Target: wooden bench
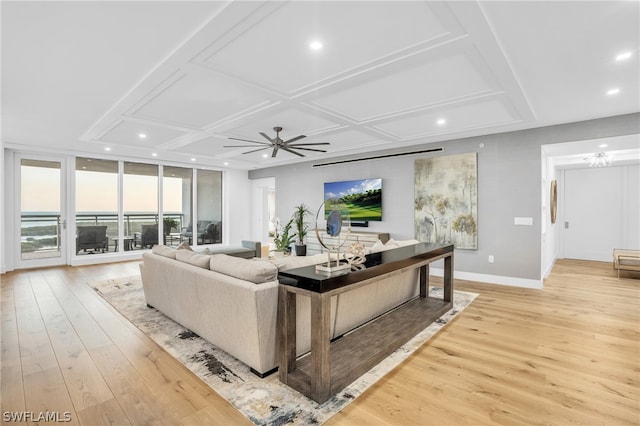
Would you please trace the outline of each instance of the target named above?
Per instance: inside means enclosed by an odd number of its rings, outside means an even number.
[[[640,250],[635,250],[613,249],[614,269],[617,269],[618,279],[620,274],[620,270],[635,271],[640,271]]]

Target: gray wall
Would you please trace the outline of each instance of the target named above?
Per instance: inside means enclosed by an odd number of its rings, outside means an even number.
[[[457,272],[519,278],[526,280],[541,280],[541,145],[640,133],[640,113],[631,114],[587,121],[429,144],[413,147],[409,151],[444,146],[444,152],[365,161],[313,168],[313,164],[321,161],[249,171],[249,179],[276,177],[276,215],[283,219],[291,216],[295,205],[304,202],[315,212],[323,201],[323,182],[381,177],[383,181],[383,222],[371,222],[369,227],[361,230],[390,232],[393,239],[408,239],[414,237],[414,162],[416,158],[472,152],[478,152],[478,250],[456,250],[455,268]],[[514,226],[514,217],[533,217],[533,226]],[[495,256],[495,263],[488,263],[488,255]],[[358,158],[353,156],[340,159]]]

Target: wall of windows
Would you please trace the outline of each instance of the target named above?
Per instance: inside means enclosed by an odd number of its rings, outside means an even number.
[[[77,244],[75,254],[79,256],[132,251],[148,249],[157,244],[176,246],[185,241],[191,245],[222,244],[222,172],[218,171],[124,161],[96,159],[77,157],[75,171],[75,205],[76,237],[78,241],[94,238],[97,233],[99,239],[105,239],[105,244]],[[194,219],[198,224],[193,227]]]

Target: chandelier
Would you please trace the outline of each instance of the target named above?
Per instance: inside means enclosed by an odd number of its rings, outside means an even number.
[[[599,153],[596,153],[589,157],[585,157],[584,160],[589,163],[589,167],[603,167],[611,165],[611,160],[604,151]]]

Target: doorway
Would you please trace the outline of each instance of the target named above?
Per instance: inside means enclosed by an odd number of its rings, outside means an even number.
[[[20,268],[62,265],[67,264],[66,233],[67,222],[66,207],[66,169],[64,159],[52,157],[24,156],[18,155],[16,159],[16,180],[19,184],[19,188],[16,192],[16,204],[17,208],[15,232],[18,243],[16,260]]]

